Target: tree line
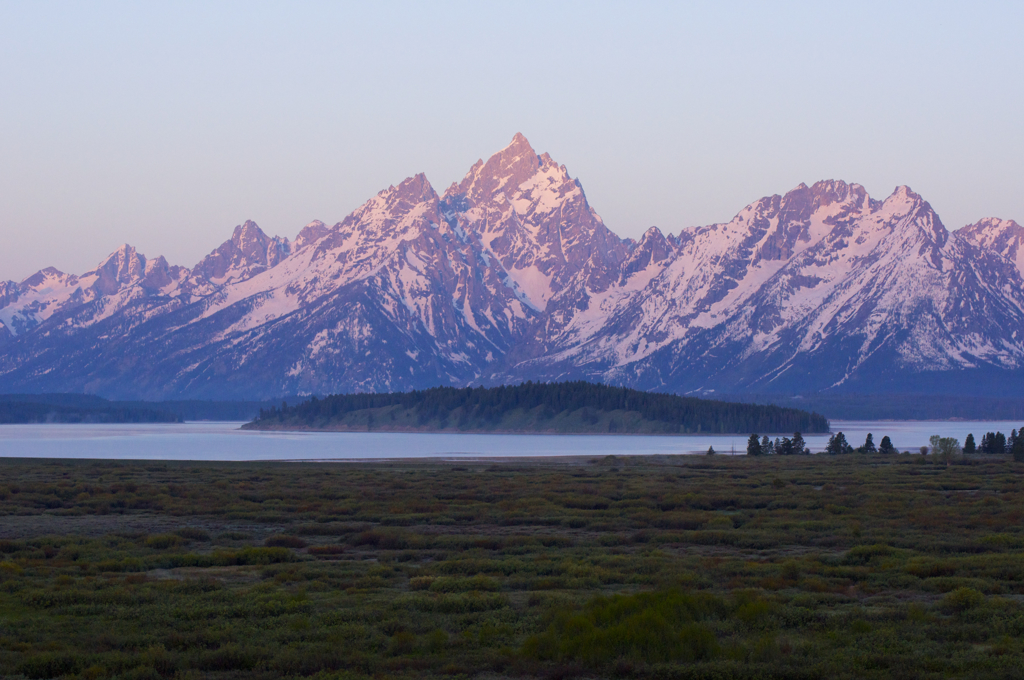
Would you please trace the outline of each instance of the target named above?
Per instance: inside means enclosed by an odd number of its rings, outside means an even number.
[[[832,435],[823,453],[831,455],[840,455],[856,453],[872,454],[875,453],[890,454],[899,453],[888,435],[884,436],[878,445],[875,445],[872,432],[867,434],[864,444],[855,448],[848,442],[844,434],[840,431]]]
[[[983,435],[980,445],[976,443],[973,433],[968,434],[962,447],[957,438],[935,435],[930,438],[930,446],[922,446],[919,451],[923,455],[930,453],[947,460],[962,454],[1012,454],[1016,462],[1024,462],[1024,426],[1019,431],[1014,429],[1008,437],[1001,432],[989,432]],[[750,434],[747,446],[747,454],[752,456],[810,454],[800,433],[796,432],[793,438],[776,438],[773,443],[767,436],[761,437],[757,434]],[[872,432],[867,434],[864,444],[855,448],[848,442],[843,432],[839,431],[831,435],[823,453],[828,455],[865,454],[893,454],[898,453],[889,436],[883,436],[879,446],[875,445]]]
[[[762,437],[755,433],[750,435],[747,446],[747,454],[751,456],[774,455],[810,455],[811,451],[806,445],[801,433],[796,431],[792,439],[785,437],[777,438],[773,441],[766,436]],[[868,433],[864,444],[856,449],[849,444],[844,434],[840,431],[831,436],[823,453],[830,455],[840,455],[856,453],[896,453],[897,449],[893,445],[889,436],[884,436],[877,447],[874,442],[872,433]]]
[[[596,422],[599,413],[618,411],[638,413],[644,420],[667,424],[673,433],[720,433],[752,431],[784,432],[788,431],[827,432],[830,425],[824,416],[786,407],[725,402],[617,387],[583,381],[548,383],[528,381],[517,385],[467,388],[439,387],[400,393],[367,393],[332,395],[321,399],[316,397],[297,405],[261,409],[253,425],[296,424],[312,427],[330,422],[352,412],[395,406],[415,410],[419,424],[441,421],[456,413],[459,419],[468,422],[496,423],[510,411],[540,409],[541,418],[549,419],[566,412],[581,412],[584,422]]]
[[[806,445],[801,432],[797,431],[792,438],[787,437],[777,438],[773,441],[766,435],[762,437],[755,433],[750,435],[747,446],[747,455],[751,456],[774,455],[810,455],[810,450]]]
[[[1009,453],[1024,456],[1024,426],[1020,431],[1013,429],[1008,437],[999,431],[982,434],[980,444],[976,443],[973,433],[967,435],[962,451],[967,454],[979,453],[998,454]]]
[[[182,418],[176,414],[151,408],[128,407],[112,404],[110,406],[89,408],[43,403],[0,400],[0,424],[84,423],[176,423],[183,422]]]

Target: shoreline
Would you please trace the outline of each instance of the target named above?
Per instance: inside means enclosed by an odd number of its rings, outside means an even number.
[[[363,434],[428,434],[451,435],[496,435],[507,436],[512,435],[535,436],[624,436],[635,437],[639,436],[660,437],[731,437],[750,437],[750,432],[727,432],[723,433],[701,432],[679,433],[615,432],[565,432],[550,430],[527,431],[513,430],[403,429],[373,429],[290,427],[247,427],[243,425],[239,430],[249,432],[336,433]],[[792,432],[779,433],[759,432],[758,436],[793,436]],[[829,435],[834,433],[830,430],[826,432],[802,432],[803,435]]]

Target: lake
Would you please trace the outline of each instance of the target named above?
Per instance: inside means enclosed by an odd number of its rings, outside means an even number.
[[[705,453],[710,445],[720,454],[745,454],[746,435],[635,436],[631,435],[508,435],[387,433],[293,433],[240,431],[241,423],[191,422],[183,424],[67,425],[0,425],[0,457],[242,461],[354,460],[409,458],[505,458],[551,456],[655,455]],[[832,432],[843,431],[851,445],[860,446],[868,432],[873,433],[876,445],[888,434],[898,449],[915,451],[934,434],[956,437],[962,442],[970,431],[979,442],[984,432],[1001,431],[1007,434],[1024,423],[997,421],[988,422],[904,421],[832,421]],[[829,435],[806,435],[808,446],[815,452],[823,450]]]

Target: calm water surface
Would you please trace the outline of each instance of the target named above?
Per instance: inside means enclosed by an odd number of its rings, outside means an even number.
[[[194,422],[183,424],[106,425],[0,425],[0,457],[240,461],[255,460],[356,460],[360,459],[512,457],[628,454],[635,455],[705,453],[710,445],[720,454],[745,454],[746,436],[737,435],[699,435],[673,436],[413,434],[405,433],[289,433],[240,431],[240,423]],[[832,432],[843,431],[851,445],[860,446],[868,432],[873,433],[876,446],[886,434],[900,450],[917,450],[934,434],[957,437],[962,443],[970,431],[978,441],[984,432],[998,430],[1007,433],[1024,425],[1016,422],[854,421],[832,421]],[[813,452],[823,450],[829,435],[807,435],[805,439]]]

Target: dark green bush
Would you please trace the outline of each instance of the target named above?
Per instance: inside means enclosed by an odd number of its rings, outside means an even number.
[[[146,547],[161,550],[171,548],[182,544],[183,540],[181,536],[176,534],[159,534],[146,537],[145,542]]]
[[[295,536],[277,534],[269,537],[264,541],[264,545],[268,547],[278,547],[298,549],[304,548],[309,544],[304,540]]]
[[[195,541],[210,541],[210,535],[204,530],[192,527],[186,527],[176,530],[174,533],[184,539]]]
[[[712,659],[722,651],[717,638],[703,622],[726,614],[726,607],[723,601],[710,595],[689,593],[673,590],[594,598],[579,610],[561,609],[551,613],[552,622],[544,633],[530,637],[524,644],[523,650],[526,655],[537,659],[563,662],[573,661],[591,665],[603,665],[619,659],[649,663],[659,663],[675,661],[690,662]]]

